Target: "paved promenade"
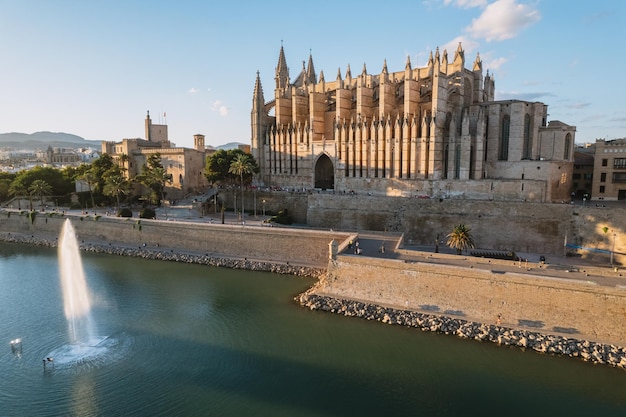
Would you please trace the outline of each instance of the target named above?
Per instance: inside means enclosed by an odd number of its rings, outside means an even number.
[[[623,286],[626,290],[626,268],[616,270],[608,262],[591,261],[578,257],[572,257],[545,255],[545,262],[541,262],[541,254],[529,253],[516,253],[516,255],[528,261],[515,261],[485,258],[469,255],[466,250],[462,255],[456,255],[456,251],[440,244],[437,253],[434,246],[418,245],[404,245],[400,247],[400,235],[371,232],[359,233],[358,243],[361,250],[361,255],[354,254],[354,247],[345,250],[344,254],[402,260],[406,262],[425,262],[439,264],[466,266],[499,272],[516,272],[546,277],[563,279],[614,287]],[[385,248],[384,253],[379,250],[384,244]]]

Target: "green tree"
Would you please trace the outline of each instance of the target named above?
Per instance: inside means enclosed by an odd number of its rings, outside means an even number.
[[[471,235],[471,229],[464,224],[460,224],[455,226],[452,232],[447,235],[447,245],[451,248],[456,249],[458,255],[460,255],[463,250],[470,248],[474,248],[474,244],[473,239]]]
[[[233,159],[229,168],[229,173],[239,176],[240,180],[241,194],[241,206],[242,220],[245,214],[244,207],[244,175],[252,175],[255,171],[255,166],[249,154],[242,153],[236,155],[234,159]]]
[[[129,168],[126,166],[129,160],[129,156],[128,155],[123,153],[119,156],[119,160],[123,169],[126,170]]]
[[[161,205],[161,201],[165,199],[165,184],[173,182],[172,174],[167,173],[166,169],[163,167],[160,153],[156,153],[149,156],[142,168],[142,172],[137,176],[137,180],[151,191],[150,197],[150,201],[160,206]]]
[[[259,173],[259,168],[257,163],[253,156],[237,148],[238,149],[224,150],[219,150],[207,157],[204,172],[205,176],[210,183],[235,184],[242,177],[237,173],[233,173],[231,170],[231,166],[234,160],[240,155],[247,155],[250,163],[253,168],[252,172],[243,174],[243,180],[247,183],[251,182],[254,173]]]
[[[110,196],[115,197],[116,201],[116,212],[119,212],[120,208],[120,198],[126,195],[131,191],[132,185],[122,174],[118,173],[113,173],[106,176],[105,179],[105,184],[103,190],[103,194]]]
[[[85,182],[88,186],[90,197],[91,197],[92,207],[95,211],[96,206],[94,198],[94,191],[99,185],[99,179],[93,171],[87,170],[81,175],[77,176],[77,180],[78,179]]]
[[[10,187],[16,175],[12,173],[0,172],[0,201],[7,200],[10,195]]]
[[[25,187],[25,189],[29,189],[34,180],[42,180],[52,187],[51,195],[65,195],[74,191],[74,185],[71,179],[65,177],[61,170],[51,167],[44,167],[38,166],[28,170],[20,171],[16,176],[14,180],[16,187]]]
[[[30,195],[28,192],[28,188],[20,181],[14,181],[9,185],[9,194],[13,197],[18,197],[18,209],[21,210],[21,197],[25,196],[29,196],[30,201]],[[32,207],[32,201],[31,203],[31,209]]]
[[[44,207],[44,203],[43,196],[51,195],[53,190],[51,186],[45,181],[40,179],[37,179],[32,182],[29,188],[30,195],[34,195],[39,197],[42,210]]]

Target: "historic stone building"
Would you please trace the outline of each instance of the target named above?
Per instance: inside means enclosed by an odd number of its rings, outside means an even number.
[[[604,140],[597,140],[595,144],[595,155],[592,190],[592,200],[605,200],[609,201],[626,200],[626,138],[606,141]]]
[[[326,81],[323,71],[317,78],[311,55],[295,79],[291,80],[282,45],[275,73],[274,98],[266,103],[259,73],[256,78],[251,110],[252,152],[261,167],[259,181],[268,186],[311,188],[341,192],[366,192],[377,195],[441,198],[494,199],[525,201],[564,201],[570,198],[574,153],[575,127],[556,121],[548,122],[547,104],[517,100],[495,101],[495,81],[488,71],[484,76],[482,62],[478,54],[470,69],[465,68],[465,55],[460,43],[451,61],[446,51],[431,53],[426,67],[413,68],[408,57],[404,70],[390,73],[385,62],[379,75],[369,74],[364,65],[360,74],[353,76],[349,65],[343,77],[340,70],[334,81]]]
[[[148,111],[145,121],[145,131],[146,139],[124,139],[120,142],[108,141],[102,141],[102,152],[111,155],[125,170],[127,177],[132,179],[141,172],[143,166],[151,154],[160,153],[162,164],[168,174],[172,175],[172,182],[165,185],[165,191],[168,198],[180,198],[189,193],[203,191],[208,185],[204,172],[204,168],[207,154],[204,135],[198,134],[194,136],[194,148],[175,147],[169,140],[168,135],[167,125],[153,124]]]

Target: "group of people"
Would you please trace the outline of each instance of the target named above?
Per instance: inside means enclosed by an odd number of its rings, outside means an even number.
[[[360,248],[358,239],[355,243],[353,240],[350,240],[349,244],[348,245],[348,249],[352,249],[354,246],[354,254],[361,255],[362,253],[362,248]]]

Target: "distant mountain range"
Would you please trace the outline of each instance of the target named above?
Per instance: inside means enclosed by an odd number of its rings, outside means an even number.
[[[101,149],[101,141],[87,140],[78,136],[70,134],[58,132],[47,132],[37,132],[30,134],[12,132],[0,134],[0,148],[12,148],[16,150],[44,150],[51,146],[54,148],[86,148]]]
[[[79,136],[67,133],[42,131],[30,134],[11,132],[13,133],[0,133],[0,149],[5,148],[11,148],[15,150],[26,150],[30,151],[45,150],[50,146],[53,148],[84,148],[101,149],[101,141],[91,140],[87,140]],[[223,149],[227,150],[235,148],[244,143],[236,142],[232,142],[215,147],[215,149]]]

